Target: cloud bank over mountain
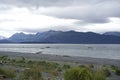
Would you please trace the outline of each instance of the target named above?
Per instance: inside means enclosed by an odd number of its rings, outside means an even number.
[[[99,33],[107,31],[120,31],[120,9],[120,0],[1,0],[0,3],[0,33],[5,33],[6,36],[8,36],[16,32],[20,32],[21,31],[35,33],[33,32],[43,31],[51,29],[58,30],[69,30],[84,31],[82,32],[89,31],[97,32]]]

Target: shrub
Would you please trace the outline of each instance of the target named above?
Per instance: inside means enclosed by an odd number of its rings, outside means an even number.
[[[0,60],[4,60],[2,61],[7,60],[8,60],[8,56],[6,55],[3,56],[2,57],[1,55]]]
[[[52,70],[52,72],[51,72],[53,76],[58,76],[59,74],[59,72],[55,69],[56,70]]]
[[[114,65],[111,65],[111,68],[113,72],[117,75],[120,75],[120,69],[118,69],[118,67]]]
[[[27,69],[21,74],[19,79],[22,80],[43,80],[40,70],[40,67],[37,65],[31,68],[32,69]]]
[[[14,70],[7,68],[0,68],[0,75],[3,75],[7,78],[14,78],[16,76]]]
[[[63,69],[69,69],[70,67],[70,65],[64,64],[63,67]]]
[[[60,67],[58,67],[57,70],[58,72],[62,72],[62,68]]]
[[[14,78],[16,76],[14,70],[10,69],[5,69],[5,73],[6,77],[10,78]]]
[[[101,69],[101,73],[107,77],[109,77],[111,74],[108,68],[106,67],[104,67]]]
[[[78,68],[72,68],[67,70],[64,75],[65,80],[92,80],[92,72],[86,68],[82,68],[76,67]]]
[[[115,74],[120,76],[120,69],[116,69],[115,72]]]
[[[89,64],[89,68],[94,68],[94,65],[93,64]]]
[[[5,72],[1,67],[0,69],[0,75],[6,74],[5,73]]]
[[[104,75],[100,72],[99,71],[94,74],[94,79],[92,80],[106,80]]]
[[[19,57],[17,60],[18,63],[25,63],[26,61],[27,60],[23,57]]]
[[[50,67],[54,69],[58,67],[58,64],[53,62],[50,62],[49,65],[52,66]]]
[[[115,70],[118,69],[118,67],[114,65],[112,65],[110,66],[113,72],[117,71]]]
[[[76,68],[71,68],[66,71],[64,75],[64,80],[106,80],[106,78],[102,71],[100,71],[102,70],[94,71],[86,67],[74,67]]]
[[[86,68],[86,66],[84,65],[79,65],[80,68]]]

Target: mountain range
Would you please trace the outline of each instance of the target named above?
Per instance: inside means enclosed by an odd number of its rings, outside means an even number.
[[[49,30],[51,31],[39,32],[35,34],[25,34],[21,32],[22,33],[16,33],[14,34],[10,37],[6,39],[7,38],[3,39],[0,39],[0,43],[64,43],[68,44],[66,43],[71,44],[120,44],[120,32],[107,32],[103,34],[100,34],[92,32],[83,32],[67,31],[65,32],[61,31],[57,31]]]
[[[104,35],[111,35],[120,37],[120,32],[108,32],[104,33]]]

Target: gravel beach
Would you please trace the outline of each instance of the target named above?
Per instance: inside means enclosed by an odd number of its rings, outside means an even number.
[[[0,56],[4,55],[8,55],[10,58],[25,57],[26,59],[37,60],[53,61],[60,62],[73,62],[81,64],[87,64],[102,65],[116,65],[120,67],[120,58],[119,60],[117,59],[111,59],[97,58],[84,57],[80,57],[68,56],[64,55],[64,56],[57,55],[45,54],[38,53],[40,54],[34,53],[26,53],[12,52],[8,52],[0,51]]]

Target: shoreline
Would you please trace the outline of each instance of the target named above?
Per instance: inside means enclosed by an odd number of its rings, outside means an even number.
[[[112,59],[98,58],[84,57],[69,56],[63,55],[64,56],[58,55],[47,54],[43,54],[39,53],[41,54],[31,53],[27,53],[13,52],[0,51],[0,56],[5,55],[9,56],[10,58],[25,57],[26,59],[35,60],[48,61],[63,62],[77,63],[82,64],[87,64],[102,65],[116,65],[120,67],[120,59]]]

